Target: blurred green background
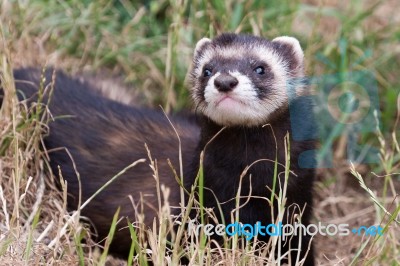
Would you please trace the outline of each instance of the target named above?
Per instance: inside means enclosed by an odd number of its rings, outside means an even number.
[[[191,61],[192,50],[197,40],[205,36],[212,37],[221,32],[245,32],[272,38],[282,35],[291,35],[299,39],[305,51],[308,75],[317,75],[367,69],[373,72],[377,77],[383,110],[382,115],[384,132],[391,129],[395,117],[397,96],[399,88],[398,70],[400,66],[399,54],[400,24],[398,13],[399,5],[397,1],[302,1],[296,0],[250,1],[205,1],[201,0],[173,1],[125,1],[88,0],[50,1],[41,0],[29,1],[11,1],[3,0],[1,6],[1,15],[3,30],[7,39],[14,43],[9,47],[16,53],[15,65],[54,64],[75,73],[85,70],[95,71],[99,69],[107,69],[122,77],[126,83],[142,91],[150,104],[160,104],[176,110],[189,105],[188,94],[184,81]]]

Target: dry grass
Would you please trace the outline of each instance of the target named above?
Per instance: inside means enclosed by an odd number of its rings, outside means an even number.
[[[51,262],[64,261],[77,262],[76,258],[67,255],[64,259],[61,255],[61,250],[73,250],[70,236],[60,238],[56,247],[52,249],[47,247],[51,240],[58,237],[58,227],[65,223],[65,218],[69,216],[66,210],[62,194],[54,186],[53,178],[45,174],[46,155],[41,150],[41,141],[42,135],[46,129],[46,121],[48,117],[43,105],[39,108],[40,103],[36,106],[28,109],[26,105],[17,101],[10,66],[6,62],[8,54],[2,54],[2,70],[1,81],[3,85],[5,95],[2,108],[0,125],[1,133],[0,141],[2,150],[0,168],[1,177],[0,182],[0,197],[2,206],[1,217],[1,251],[7,264],[20,264],[27,263],[38,264],[47,261]],[[33,256],[39,253],[43,256]],[[80,226],[74,226],[79,230]],[[40,111],[41,107],[45,111]]]

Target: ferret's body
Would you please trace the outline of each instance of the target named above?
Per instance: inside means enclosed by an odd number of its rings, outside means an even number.
[[[84,81],[67,76],[61,71],[55,71],[55,81],[49,108],[51,114],[55,120],[49,123],[49,135],[43,139],[50,158],[50,164],[54,174],[58,175],[60,166],[62,176],[68,183],[68,206],[70,210],[76,210],[79,197],[79,184],[77,175],[72,163],[72,158],[81,178],[82,203],[91,196],[112,177],[137,160],[143,158],[147,161],[137,165],[118,178],[96,197],[80,213],[89,218],[96,229],[99,241],[107,237],[112,219],[118,207],[121,207],[120,217],[129,217],[130,222],[136,220],[133,205],[128,196],[132,196],[134,203],[140,205],[142,195],[146,225],[151,226],[158,208],[156,184],[144,144],[147,144],[153,159],[156,159],[159,170],[160,182],[171,189],[169,201],[171,206],[177,206],[180,201],[178,184],[168,163],[168,158],[179,173],[179,150],[178,139],[166,116],[160,111],[131,107],[102,97]],[[198,141],[199,130],[197,125],[184,118],[169,116],[182,141],[183,164],[188,165]],[[22,69],[14,72],[17,90],[35,102],[37,96],[37,89],[41,80],[41,71],[33,69]],[[125,219],[119,224],[126,229],[117,230],[110,252],[121,256],[127,256],[131,245],[131,239]],[[50,94],[53,72],[50,68],[45,74],[46,95]]]
[[[284,138],[287,133],[292,134],[287,89],[292,79],[303,77],[303,54],[299,44],[294,38],[282,37],[269,41],[262,38],[246,35],[224,34],[212,40],[202,39],[196,47],[191,75],[191,92],[201,127],[183,118],[171,118],[182,140],[184,173],[187,189],[191,186],[198,172],[201,151],[206,150],[203,164],[205,193],[204,200],[205,207],[211,207],[218,215],[217,200],[221,205],[225,222],[230,223],[240,182],[240,177],[246,168],[251,165],[241,184],[241,206],[239,220],[242,224],[275,223],[277,212],[276,197],[273,206],[268,202],[273,185],[275,158],[278,160],[276,194],[283,185],[286,160]],[[45,145],[50,152],[51,166],[57,175],[59,165],[64,179],[68,181],[69,207],[76,208],[79,188],[77,177],[69,156],[66,150],[50,151],[60,147],[66,147],[71,154],[81,178],[82,188],[82,200],[86,199],[118,172],[136,160],[148,157],[143,143],[148,145],[158,163],[161,182],[171,188],[170,205],[177,206],[179,202],[178,185],[167,163],[168,157],[178,170],[178,139],[163,112],[127,106],[104,98],[87,89],[87,84],[57,72],[53,95],[49,108],[53,116],[70,116],[51,121],[49,134],[45,139]],[[100,239],[106,237],[112,217],[118,207],[122,207],[120,214],[134,220],[134,210],[127,195],[132,195],[137,203],[142,193],[147,204],[157,206],[154,177],[147,162],[136,166],[118,179],[92,201],[91,205],[83,210],[82,215],[89,217],[97,229]],[[287,189],[287,214],[284,221],[293,222],[293,215],[302,212],[301,222],[307,225],[311,216],[313,169],[301,169],[297,163],[301,152],[315,148],[313,142],[297,142],[290,138],[290,173]],[[28,96],[34,94],[40,79],[40,71],[26,69],[15,72],[16,87]],[[128,231],[123,229],[114,238],[114,252],[127,255],[131,241]],[[301,257],[309,248],[309,237],[302,237]],[[148,209],[145,222],[150,226],[155,213]],[[313,265],[313,257],[311,249],[304,265]],[[306,115],[311,112],[309,105],[298,110]],[[47,71],[47,83],[51,82],[51,71]],[[292,249],[298,246],[296,237],[291,244]],[[268,237],[258,235],[258,239],[268,241]],[[293,260],[298,253],[294,250],[291,254]],[[289,247],[287,243],[283,251]],[[223,128],[220,134],[213,138]]]

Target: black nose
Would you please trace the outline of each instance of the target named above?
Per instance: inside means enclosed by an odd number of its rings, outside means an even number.
[[[238,83],[238,80],[234,77],[228,74],[220,74],[219,76],[215,78],[214,83],[215,87],[221,92],[226,92],[230,91],[235,88],[235,87]]]

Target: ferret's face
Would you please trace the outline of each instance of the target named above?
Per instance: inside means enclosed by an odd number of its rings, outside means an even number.
[[[191,73],[192,89],[191,93],[196,106],[196,110],[201,112],[219,125],[228,126],[254,126],[268,123],[270,116],[279,109],[287,106],[287,88],[292,79],[303,77],[303,53],[297,40],[291,37],[280,37],[270,41],[262,38],[246,35],[224,34],[212,40],[203,39],[198,42],[193,59],[193,68]]]

